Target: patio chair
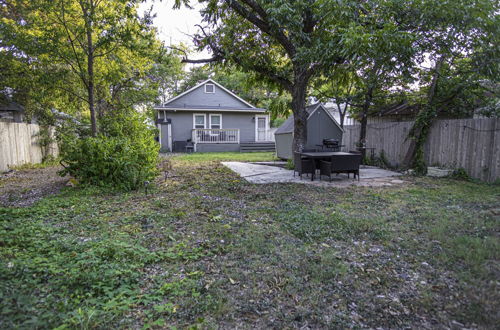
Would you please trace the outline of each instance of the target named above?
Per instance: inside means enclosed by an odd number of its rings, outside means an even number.
[[[332,157],[330,161],[320,161],[320,180],[323,175],[329,176],[331,182],[331,173],[347,173],[350,178],[350,173],[354,173],[354,179],[358,178],[358,182],[360,180],[359,173],[359,168],[361,163],[362,157],[360,154],[355,154],[351,155],[337,155]]]
[[[190,153],[194,152],[194,143],[190,140],[189,139],[186,143],[185,147],[185,151],[186,153]]]
[[[295,172],[297,172],[302,180],[302,174],[304,173],[313,175],[312,176],[312,180],[314,179],[315,169],[315,165],[313,160],[305,158],[302,157],[300,153],[296,152],[294,152],[294,178],[295,176]]]

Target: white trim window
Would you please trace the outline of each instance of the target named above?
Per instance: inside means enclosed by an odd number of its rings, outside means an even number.
[[[205,129],[206,127],[206,115],[204,114],[193,114],[193,128],[196,129]]]
[[[210,114],[209,117],[209,128],[212,129],[222,129],[222,115],[220,114]]]
[[[210,84],[208,83],[204,85],[204,89],[205,93],[215,93],[215,84]]]

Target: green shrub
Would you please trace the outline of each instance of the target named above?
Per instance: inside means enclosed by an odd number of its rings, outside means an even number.
[[[62,175],[69,174],[77,179],[80,183],[106,187],[111,187],[123,190],[131,190],[139,188],[145,181],[153,179],[157,174],[157,168],[159,145],[154,139],[154,131],[148,128],[142,116],[133,112],[127,114],[104,118],[101,125],[101,133],[96,137],[90,137],[78,138],[73,135],[67,135],[62,138],[61,149],[61,160],[65,167],[61,172]]]
[[[468,174],[466,170],[463,168],[457,168],[459,169],[455,169],[450,176],[450,177],[454,179],[467,181],[471,180],[471,178]]]

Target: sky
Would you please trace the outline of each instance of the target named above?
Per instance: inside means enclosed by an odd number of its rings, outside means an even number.
[[[194,49],[194,45],[190,36],[197,32],[198,28],[194,25],[201,23],[201,16],[199,12],[200,7],[197,2],[191,4],[195,9],[190,9],[183,7],[179,9],[174,9],[172,8],[174,1],[164,0],[160,2],[159,0],[154,1],[148,0],[140,5],[139,10],[141,13],[153,6],[153,14],[157,14],[153,22],[154,26],[158,29],[159,38],[164,41],[167,46],[172,45],[177,45],[182,42]],[[196,59],[211,57],[209,53],[205,51],[203,52],[193,52],[189,58]]]

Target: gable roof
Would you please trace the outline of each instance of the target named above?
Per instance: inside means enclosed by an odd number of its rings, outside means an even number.
[[[17,103],[17,102],[10,101],[5,103],[0,103],[0,111],[13,111],[20,112],[24,111],[24,107]]]
[[[155,109],[162,109],[185,110],[248,110],[252,110],[252,112],[263,112],[267,109],[257,108],[234,93],[212,79],[207,79],[188,90],[169,100],[160,106],[155,107]],[[208,83],[213,84],[219,88],[223,91],[228,95],[236,100],[239,106],[231,105],[232,106],[216,105],[192,105],[186,106],[186,104],[183,106],[179,106],[179,102],[175,102],[202,87]],[[178,103],[176,105],[171,103]]]
[[[322,108],[327,114],[330,118],[337,126],[342,131],[344,131],[342,127],[338,124],[330,110],[324,107],[325,106],[321,103],[317,103],[312,105],[306,106],[305,110],[308,114],[308,118],[306,119],[309,119],[314,112],[319,108]],[[293,133],[294,129],[294,118],[292,113],[287,119],[275,132],[275,134],[282,134]]]

